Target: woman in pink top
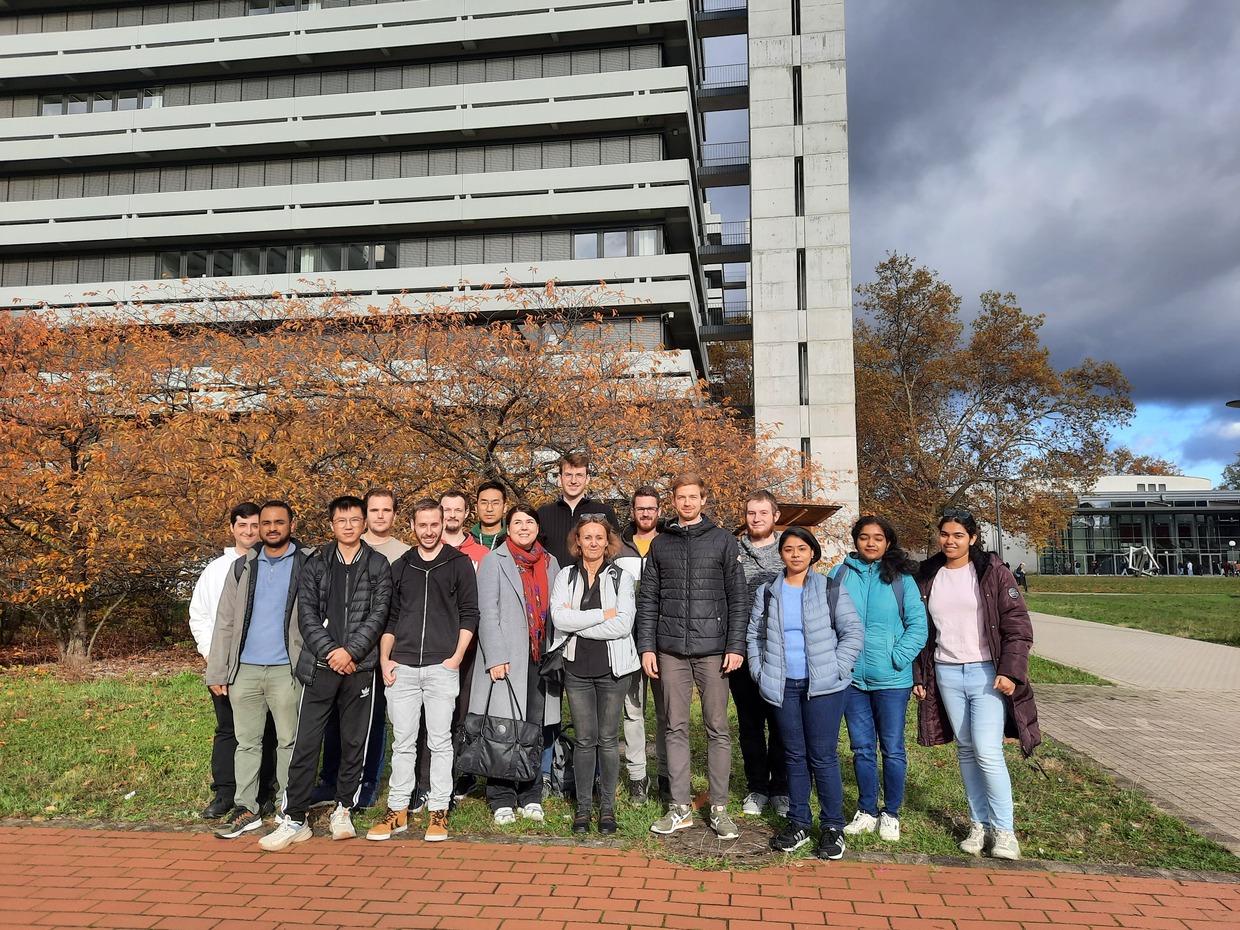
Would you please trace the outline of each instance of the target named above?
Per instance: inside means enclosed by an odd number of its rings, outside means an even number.
[[[1003,752],[1004,734],[1018,736],[1025,755],[1031,754],[1041,738],[1032,691],[1028,681],[1028,658],[1032,642],[1032,625],[1015,578],[996,556],[981,549],[977,521],[967,510],[946,510],[938,525],[941,552],[923,563],[917,580],[930,618],[927,643],[914,664],[914,695],[919,701],[919,744],[936,745],[955,740],[971,818],[970,831],[959,848],[975,856],[985,852],[999,859],[1020,859],[1020,849],[1014,830],[1012,787]]]

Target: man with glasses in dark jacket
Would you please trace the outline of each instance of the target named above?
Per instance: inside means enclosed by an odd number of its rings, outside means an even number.
[[[269,852],[310,839],[313,834],[306,818],[314,786],[325,727],[334,706],[340,720],[341,758],[336,787],[336,805],[329,820],[333,840],[355,837],[350,811],[358,805],[366,748],[372,722],[378,645],[387,620],[392,584],[388,559],[361,540],[365,527],[364,501],[352,495],[333,499],[328,510],[334,541],[308,559],[301,576],[298,623],[305,644],[295,670],[304,687],[282,822],[259,842]]]
[[[645,565],[637,604],[636,641],[645,674],[660,681],[659,698],[663,703],[666,726],[665,749],[672,797],[666,814],[651,826],[651,832],[667,834],[692,826],[689,737],[690,706],[695,683],[701,698],[702,715],[708,738],[708,776],[710,791],[710,825],[720,839],[735,839],[740,833],[727,811],[731,756],[727,676],[741,666],[745,652],[745,638],[749,614],[746,583],[733,536],[702,513],[708,495],[701,477],[692,471],[677,478],[671,487],[677,519],[652,541]]]

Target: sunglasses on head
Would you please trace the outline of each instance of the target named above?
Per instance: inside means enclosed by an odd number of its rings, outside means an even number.
[[[608,521],[604,514],[596,513],[581,514],[578,519],[578,524],[584,524],[594,522],[604,524]]]
[[[942,513],[943,518],[954,519],[973,520],[973,516],[970,511],[962,509],[945,509]]]

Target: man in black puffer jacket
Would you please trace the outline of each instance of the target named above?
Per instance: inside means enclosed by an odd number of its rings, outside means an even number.
[[[720,839],[733,839],[739,834],[727,811],[731,754],[731,738],[727,710],[729,692],[727,675],[737,669],[743,660],[748,619],[747,588],[734,537],[702,514],[707,492],[699,475],[686,472],[673,483],[673,504],[679,519],[652,541],[643,571],[636,620],[636,643],[647,676],[661,681],[660,693],[666,723],[665,746],[672,795],[667,814],[650,827],[653,832],[667,834],[692,826],[689,738],[688,729],[693,687],[698,687],[708,739],[708,774],[711,804],[710,823]]]
[[[325,725],[333,707],[339,709],[341,757],[336,787],[336,805],[329,819],[333,840],[355,837],[350,810],[358,804],[365,753],[373,711],[375,675],[379,641],[386,625],[392,588],[392,576],[387,558],[362,541],[366,518],[362,499],[345,495],[332,501],[328,509],[334,540],[306,561],[300,580],[298,625],[305,643],[295,670],[304,687],[282,822],[259,842],[262,848],[270,851],[310,839],[312,832],[305,818],[315,783]]]

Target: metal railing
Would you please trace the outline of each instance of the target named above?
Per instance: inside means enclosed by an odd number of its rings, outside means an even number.
[[[752,323],[751,310],[747,299],[742,298],[733,300],[725,300],[722,306],[709,306],[705,309],[703,322],[707,325],[716,326],[747,325]]]
[[[704,246],[741,246],[750,244],[750,234],[748,221],[705,223],[702,229]]]
[[[749,142],[706,143],[702,146],[701,167],[706,168],[740,166],[749,164],[750,158]]]
[[[702,90],[712,90],[735,87],[744,87],[748,85],[748,65],[744,64],[709,66],[702,69],[699,79],[699,85]]]
[[[747,0],[694,0],[694,12],[705,13],[740,11],[747,9]]]

